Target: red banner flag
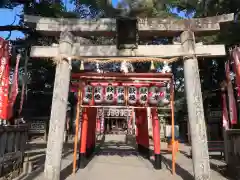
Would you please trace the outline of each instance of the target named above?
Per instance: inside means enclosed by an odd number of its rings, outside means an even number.
[[[223,123],[222,121],[223,125],[224,130],[225,129],[229,129],[229,120],[228,116],[227,103],[226,105],[227,101],[226,97],[225,92],[222,92],[222,109],[223,115],[222,113],[223,117],[222,116]]]
[[[2,38],[0,38],[0,118],[3,120],[7,120],[8,115],[7,114],[8,97],[9,85],[9,65],[10,53],[10,49],[9,42],[5,40]]]
[[[233,89],[231,80],[230,73],[229,61],[227,61],[225,65],[226,76],[227,84],[228,99],[229,99],[228,103],[229,103],[230,120],[232,125],[235,124],[237,124],[237,112],[235,99]]]
[[[22,84],[21,95],[20,102],[20,106],[18,112],[19,116],[21,114],[23,107],[24,97],[25,99],[24,94],[25,96],[25,90],[26,82],[25,82],[23,83]]]
[[[18,92],[18,74],[19,64],[21,56],[19,55],[17,55],[16,63],[15,68],[13,79],[13,83],[11,89],[9,97],[8,112],[8,118],[11,118],[13,115],[13,106],[16,100],[16,99]]]
[[[240,96],[240,48],[238,47],[236,48],[234,48],[232,52],[233,63],[233,67],[234,73],[236,74],[236,78],[237,94],[239,98]]]

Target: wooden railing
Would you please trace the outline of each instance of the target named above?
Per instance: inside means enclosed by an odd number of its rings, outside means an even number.
[[[48,125],[50,117],[46,116],[42,117],[33,117],[25,119],[26,121],[29,125],[29,137],[31,138],[33,136],[38,136],[43,137],[44,140],[47,141]]]
[[[24,154],[26,149],[28,132],[28,125],[19,125],[17,126],[0,126],[0,178],[7,179],[11,179],[17,176],[21,173],[23,165],[24,159]]]

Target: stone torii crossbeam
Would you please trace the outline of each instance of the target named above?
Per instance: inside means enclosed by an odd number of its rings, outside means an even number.
[[[82,45],[76,42],[74,36],[102,36],[115,37],[117,28],[116,19],[82,20],[76,19],[52,18],[48,18],[36,16],[25,15],[24,18],[26,23],[40,33],[47,36],[60,36],[60,41],[58,46],[32,46],[30,55],[32,58],[37,57],[48,57],[52,58],[59,57],[65,59],[57,63],[50,123],[49,134],[46,157],[45,168],[45,178],[49,180],[60,180],[60,175],[61,157],[62,151],[67,99],[70,77],[70,70],[69,66],[72,59],[80,59],[84,61],[84,58],[105,58],[122,57],[124,61],[128,57],[183,57],[185,86],[188,108],[188,113],[192,145],[194,175],[196,180],[210,180],[210,169],[205,120],[203,110],[203,106],[201,88],[198,65],[197,57],[226,56],[225,45],[200,45],[195,43],[195,35],[203,35],[216,32],[220,30],[220,23],[228,22],[234,20],[234,14],[226,14],[218,16],[196,19],[183,20],[151,18],[143,19],[137,19],[137,26],[140,38],[147,38],[155,36],[177,36],[180,34],[181,43],[173,45],[140,45],[135,49],[119,49],[115,46],[97,45],[99,46],[87,45]]]

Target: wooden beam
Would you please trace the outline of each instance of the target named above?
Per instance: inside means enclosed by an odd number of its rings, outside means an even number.
[[[152,78],[156,78],[162,79],[160,78],[168,79],[168,81],[171,81],[172,79],[173,74],[171,73],[125,73],[127,74],[121,73],[112,72],[106,73],[102,73],[102,74],[94,72],[84,72],[82,73],[72,73],[71,76],[72,79],[80,79],[84,77],[88,77],[89,79],[100,76],[106,78],[110,79],[113,78],[119,78],[119,79],[123,78],[127,79],[132,78],[147,78],[145,79]]]
[[[25,15],[24,20],[30,27],[34,28],[38,31],[48,36],[56,36],[67,27],[69,29],[76,35],[83,36],[115,36],[116,30],[116,19],[107,18],[103,18],[96,20],[83,20],[72,18],[51,18],[43,17],[39,16]],[[142,19],[138,19],[138,27],[140,36],[162,36],[160,35],[168,36],[172,36],[179,35],[179,33],[186,30],[190,30],[197,33],[202,32],[209,32],[216,31],[220,29],[219,23],[233,21],[234,19],[234,14],[226,14],[218,16],[192,19],[184,19],[180,20],[171,18],[172,19],[150,18]]]
[[[114,46],[81,46],[78,42],[73,45],[72,57],[78,58],[83,57],[87,58],[88,57],[97,57],[102,58],[106,57],[163,57],[161,58],[168,57],[176,57],[190,55],[185,53],[182,48],[181,44],[177,45],[142,45],[138,46],[138,49],[134,50],[127,50],[120,56],[118,54],[118,49]],[[225,56],[226,54],[224,45],[196,45],[195,52],[196,56],[205,57]],[[30,56],[33,57],[37,57],[50,58],[58,56],[58,46],[32,46]]]

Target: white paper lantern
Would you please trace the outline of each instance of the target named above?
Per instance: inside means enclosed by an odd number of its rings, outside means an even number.
[[[106,87],[105,88],[105,102],[109,103],[113,103],[114,101],[115,90],[114,86],[110,85]]]
[[[160,87],[159,90],[159,99],[160,101],[165,99],[166,97],[166,87]]]
[[[131,116],[130,115],[129,111],[127,110],[124,111],[124,116],[127,117]]]
[[[117,104],[123,104],[125,101],[125,88],[122,86],[117,86],[116,91],[117,100]]]
[[[111,113],[111,109],[108,109],[106,116],[107,114],[108,118],[111,114],[109,113]]]
[[[119,116],[120,113],[118,108],[117,110],[116,108],[115,112],[115,116]]]
[[[139,103],[142,104],[146,104],[148,101],[148,88],[146,87],[140,87],[139,90]]]
[[[152,86],[151,88],[150,86],[149,93],[149,103],[153,105],[154,105],[158,104],[159,100],[159,88],[156,86]]]
[[[120,109],[120,116],[124,116],[124,110],[122,109]]]
[[[165,87],[160,87],[159,90],[159,100],[162,105],[165,105],[169,103],[169,99],[168,101],[166,94],[167,96],[166,91],[167,88]]]
[[[102,103],[104,98],[103,97],[103,87],[101,86],[98,86],[94,87],[94,102],[98,104],[98,103]]]
[[[84,92],[83,103],[87,103],[86,104],[90,103],[93,97],[92,96],[92,86],[90,85],[86,85],[84,88]]]
[[[110,113],[112,117],[116,114],[115,113],[113,109],[111,109],[111,113]]]
[[[128,100],[129,104],[136,104],[137,100],[137,88],[133,86],[130,86],[128,89]]]

